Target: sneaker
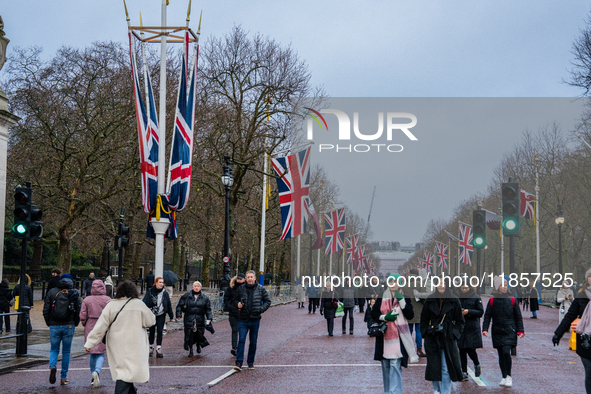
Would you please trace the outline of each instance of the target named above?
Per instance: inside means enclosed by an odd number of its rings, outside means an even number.
[[[242,363],[238,362],[237,361],[233,367],[233,370],[240,371],[238,372],[242,371]]]
[[[537,316],[532,316],[529,318],[533,319],[537,319]]]
[[[163,354],[161,349],[157,349],[156,352],[156,357],[159,358],[163,358]]]
[[[248,369],[250,370],[254,370],[254,365],[252,364],[248,364]]]
[[[236,357],[237,353],[236,349],[231,349],[231,353],[234,357],[235,355]]]
[[[93,387],[95,388],[99,388],[100,386],[100,380],[98,372],[94,371],[92,374],[93,380]]]
[[[342,331],[342,335],[346,335],[346,331]]]
[[[480,377],[481,373],[481,367],[480,365],[476,365],[474,368],[475,372],[475,375],[476,377]]]
[[[352,331],[348,334],[353,335],[354,335]]]
[[[51,367],[49,380],[50,384],[54,384],[56,381],[56,367]]]
[[[505,384],[505,387],[512,387],[512,380],[511,376],[507,376]]]
[[[467,381],[469,380],[469,376],[466,372],[462,372],[462,381]]]
[[[499,386],[505,386],[506,384],[507,379],[505,378],[504,378],[500,381]]]
[[[153,357],[154,347],[150,346],[149,353],[149,357]]]
[[[60,379],[60,385],[67,385],[71,382],[67,379]]]

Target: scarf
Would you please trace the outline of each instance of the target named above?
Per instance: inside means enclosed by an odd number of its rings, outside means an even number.
[[[576,331],[577,334],[591,334],[591,309],[590,311],[591,302],[589,302],[586,307],[581,317],[581,319],[577,326]],[[591,286],[585,288],[585,293],[587,297],[591,300]]]
[[[418,357],[415,350],[414,344],[406,318],[402,315],[402,309],[398,300],[393,295],[391,291],[388,289],[383,293],[380,311],[383,316],[391,311],[398,314],[396,321],[392,322],[388,320],[387,325],[387,329],[384,335],[384,345],[383,358],[388,359],[397,359],[402,357],[401,341],[408,354],[411,362],[418,362]]]

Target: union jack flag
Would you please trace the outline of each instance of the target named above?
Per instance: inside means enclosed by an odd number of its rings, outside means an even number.
[[[447,244],[436,242],[436,252],[438,259],[438,263],[437,265],[442,268],[442,270],[446,269],[448,262],[448,250],[449,248]]]
[[[307,226],[307,220],[306,199],[309,195],[310,179],[310,147],[305,150],[282,158],[276,158],[272,159],[272,167],[278,177],[277,181],[282,217],[282,234],[280,239],[294,238],[301,234],[306,232]]]
[[[338,252],[344,248],[344,236],[346,225],[345,208],[341,208],[332,211],[324,215],[325,223],[325,244],[326,246],[325,255]]]
[[[426,271],[431,272],[432,272],[433,262],[433,254],[426,252],[425,251],[424,258],[422,261],[422,267],[425,268]]]
[[[524,218],[532,220],[534,217],[534,209],[535,199],[534,195],[522,189],[521,190],[521,214]]]
[[[367,260],[367,256],[365,254],[365,245],[363,246],[359,246],[357,249],[356,256],[354,262],[354,267],[356,272],[363,272],[365,264]]]
[[[372,276],[377,276],[377,270],[375,268],[373,261],[370,261],[369,264],[369,275]]]
[[[459,243],[458,241],[459,248],[459,262],[471,266],[471,261],[473,250],[473,246],[472,244],[473,240],[473,236],[472,227],[459,223]]]
[[[355,263],[356,263],[356,252],[357,247],[359,239],[359,234],[355,234],[357,235],[350,236],[347,240],[346,256],[347,264]],[[356,269],[356,264],[355,264],[353,269]]]
[[[138,75],[137,64],[132,35],[133,34],[129,33],[130,57],[133,82],[139,145],[141,177],[142,191],[142,203],[144,212],[149,213],[156,207],[157,189],[157,178],[159,161],[158,152],[159,135],[157,118],[151,80],[147,67],[144,67],[144,83],[146,91],[147,107],[144,103],[141,92],[140,81]]]
[[[305,206],[308,216],[312,216],[314,223],[314,227],[317,237],[315,242],[311,249],[316,250],[314,249],[319,249],[322,245],[322,232],[317,214],[311,201],[307,196],[305,199],[306,203]]]

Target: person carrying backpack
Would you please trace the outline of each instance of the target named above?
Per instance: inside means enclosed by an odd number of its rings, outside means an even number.
[[[73,288],[73,282],[70,274],[63,274],[57,287],[50,290],[47,294],[44,301],[43,314],[47,327],[49,325],[51,346],[49,362],[50,370],[50,375],[49,382],[53,385],[56,381],[56,367],[61,343],[62,345],[62,360],[60,382],[61,386],[69,384],[67,377],[69,366],[71,346],[74,334],[75,328],[80,322],[81,299],[78,291]]]

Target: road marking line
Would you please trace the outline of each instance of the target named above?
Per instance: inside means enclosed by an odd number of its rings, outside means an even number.
[[[233,374],[238,372],[237,370],[232,369],[227,372],[219,377],[213,380],[208,383],[208,386],[211,387],[215,385]]]
[[[468,367],[467,369],[468,371],[468,375],[480,386],[486,386],[486,384],[479,378],[481,377],[476,377],[473,370]]]

